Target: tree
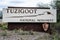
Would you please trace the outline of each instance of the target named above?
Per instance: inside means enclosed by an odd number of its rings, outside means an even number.
[[[56,2],[57,10],[57,21],[60,22],[60,1],[58,1]]]

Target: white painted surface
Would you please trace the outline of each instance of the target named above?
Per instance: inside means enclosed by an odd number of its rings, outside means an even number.
[[[56,22],[56,9],[35,9],[37,10],[36,13],[31,13],[33,14],[27,13],[28,14],[24,13],[9,13],[5,12],[8,10],[4,9],[3,10],[3,22],[52,22]],[[47,14],[47,10],[49,12],[51,12],[51,14]],[[32,15],[36,17],[32,17],[31,15]],[[35,16],[36,14],[38,16]],[[23,20],[25,21],[20,21]],[[29,21],[32,20],[34,21]],[[19,9],[21,9],[20,7]],[[7,7],[7,9],[8,9],[8,8]],[[44,15],[41,15],[42,14]],[[30,15],[30,18],[29,16]],[[22,16],[24,17],[21,17]],[[29,17],[26,17],[27,16]],[[26,21],[26,20],[27,20],[28,21]],[[41,21],[38,21],[39,20]],[[50,21],[47,21],[48,20]]]

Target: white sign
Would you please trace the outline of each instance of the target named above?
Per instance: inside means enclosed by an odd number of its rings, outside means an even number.
[[[44,9],[40,8],[28,7],[29,8],[25,7],[21,7],[19,8],[7,8],[3,9],[3,22],[52,22],[50,23],[56,22],[56,9],[46,9],[42,8]]]

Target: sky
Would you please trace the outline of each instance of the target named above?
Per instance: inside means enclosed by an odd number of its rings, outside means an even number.
[[[10,6],[23,7],[37,7],[38,2],[39,3],[43,4],[41,3],[46,4],[50,4],[52,0],[0,0],[0,10],[4,9],[2,8],[8,8],[6,7]]]

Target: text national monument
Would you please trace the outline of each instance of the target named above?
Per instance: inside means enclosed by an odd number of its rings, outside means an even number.
[[[7,7],[9,8],[4,8],[3,11],[3,22],[8,22],[8,28],[11,29],[11,30],[16,28],[17,29],[21,28],[22,30],[26,30],[29,31],[27,30],[40,31],[44,31],[42,30],[46,31],[49,31],[50,29],[50,23],[56,23],[56,9],[45,8],[35,7]],[[43,28],[46,26],[47,29]],[[47,26],[48,26],[48,27],[47,28]]]

